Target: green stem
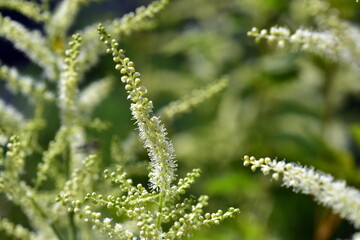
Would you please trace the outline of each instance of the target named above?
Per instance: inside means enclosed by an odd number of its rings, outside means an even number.
[[[76,240],[77,238],[77,230],[76,225],[74,219],[74,213],[72,212],[68,214],[69,218],[70,226],[70,231],[69,235],[70,233],[69,239],[72,240]]]
[[[49,217],[47,215],[34,199],[31,197],[30,196],[30,200],[33,204],[35,208],[45,220],[45,222],[49,222],[50,226],[54,233],[57,237],[60,240],[65,240],[65,239],[62,235],[60,229],[58,229],[57,224],[56,226],[52,220],[49,221]]]
[[[68,141],[68,139],[66,143],[64,143],[64,144],[68,145],[64,148],[63,155],[66,178],[69,179],[70,179],[71,173],[71,168],[70,164],[71,166],[70,159],[70,145]],[[69,134],[68,133],[67,139],[69,138]]]
[[[160,193],[158,209],[158,213],[156,221],[156,226],[159,230],[161,228],[162,218],[162,213],[165,197],[165,193],[166,192],[162,191]]]

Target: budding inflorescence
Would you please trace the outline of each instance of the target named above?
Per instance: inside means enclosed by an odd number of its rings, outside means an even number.
[[[254,37],[258,43],[261,39],[267,40],[271,44],[275,43],[280,48],[284,48],[287,44],[291,47],[296,51],[303,51],[308,52],[319,55],[334,62],[347,63],[353,66],[353,59],[352,55],[351,50],[347,45],[342,39],[331,31],[321,31],[323,32],[313,31],[302,28],[297,29],[294,33],[291,33],[289,29],[285,27],[274,27],[276,26],[270,28],[270,32],[266,29],[259,30],[255,27],[248,32],[248,36]]]
[[[101,37],[100,38],[105,44],[107,48],[106,52],[113,55],[113,62],[117,63],[115,67],[122,75],[121,80],[125,85],[125,89],[128,93],[128,97],[132,102],[130,109],[135,120],[139,128],[141,138],[144,142],[144,145],[148,152],[151,162],[151,170],[149,174],[151,186],[153,189],[163,191],[169,191],[172,183],[175,180],[176,174],[175,175],[177,165],[175,161],[175,156],[174,149],[171,142],[167,139],[167,133],[165,128],[158,117],[153,115],[153,103],[146,97],[147,89],[141,84],[140,73],[135,70],[134,64],[129,58],[124,55],[124,50],[119,49],[119,45],[116,40],[111,38],[102,25],[98,25],[98,30]]]
[[[356,227],[360,227],[360,192],[354,188],[347,186],[345,182],[335,180],[331,175],[316,171],[312,168],[305,167],[292,163],[286,163],[283,161],[271,160],[269,157],[257,159],[254,157],[244,156],[244,166],[251,166],[251,170],[254,171],[259,168],[263,172],[264,176],[270,174],[274,180],[282,180],[284,186],[293,188],[294,191],[314,196],[315,200],[321,204],[331,208],[336,213],[353,223]]]

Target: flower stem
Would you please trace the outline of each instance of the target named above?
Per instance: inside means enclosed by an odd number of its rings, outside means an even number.
[[[159,201],[158,210],[157,214],[158,213],[156,221],[156,225],[157,229],[160,229],[161,228],[162,218],[162,208],[163,210],[164,201],[166,196],[164,191],[161,191],[160,194]]]

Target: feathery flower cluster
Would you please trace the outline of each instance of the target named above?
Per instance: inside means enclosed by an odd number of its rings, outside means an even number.
[[[107,33],[102,25],[99,25],[98,29],[102,40],[107,47],[107,53],[112,54],[114,62],[118,63],[115,68],[123,75],[121,80],[125,85],[125,89],[128,93],[128,98],[132,101],[131,108],[132,114],[139,128],[141,138],[144,142],[144,146],[148,151],[151,162],[151,171],[149,175],[152,188],[162,191],[170,190],[172,183],[177,175],[175,173],[177,165],[175,161],[175,155],[172,143],[168,140],[166,130],[158,117],[152,116],[153,112],[153,103],[145,96],[147,89],[141,84],[140,73],[135,70],[133,61],[132,63],[129,58],[125,57],[123,49],[118,49],[118,44],[115,39],[111,39],[111,36]]]
[[[214,96],[228,86],[228,78],[223,78],[218,81],[210,84],[200,89],[195,90],[178,100],[171,102],[157,112],[166,123],[170,122],[180,115],[188,112],[202,103],[208,99]],[[129,162],[134,156],[137,151],[138,139],[134,134],[130,134],[128,138],[123,143],[127,146],[120,147],[117,141],[113,141],[112,146],[113,156],[116,156],[116,161],[123,164]],[[134,170],[142,167],[145,162],[141,163],[138,163],[137,166],[131,166]],[[128,171],[131,169],[125,169]]]
[[[282,180],[284,186],[293,188],[293,191],[314,196],[315,201],[332,209],[335,213],[339,214],[342,218],[346,219],[355,225],[356,229],[360,227],[360,191],[354,188],[347,186],[344,181],[335,180],[331,175],[316,171],[312,168],[303,167],[297,164],[290,163],[286,163],[283,161],[271,160],[269,157],[257,159],[254,157],[244,156],[244,166],[251,166],[251,170],[254,171],[259,167],[264,175],[272,174],[272,178],[275,180]]]
[[[255,37],[256,42],[262,39],[266,39],[270,43],[277,43],[279,48],[285,47],[286,43],[289,43],[294,50],[299,51],[304,51],[320,55],[332,60],[333,61],[338,61],[342,62],[351,63],[350,53],[348,48],[341,42],[339,38],[329,31],[319,32],[312,31],[305,29],[298,29],[291,35],[290,30],[284,27],[271,27],[269,32],[265,29],[259,30],[254,27],[248,32],[248,36]]]
[[[331,7],[328,1],[321,0],[312,0],[310,5],[304,3],[304,6],[310,6],[306,8],[314,18],[319,28],[324,29],[331,31],[333,35],[337,36],[341,41],[343,46],[347,49],[347,63],[351,66],[358,70],[360,69],[360,65],[359,61],[360,55],[360,42],[359,44],[360,32],[359,27],[341,18],[338,10]]]
[[[340,18],[339,13],[336,9],[331,8],[329,2],[322,0],[308,0],[303,3],[305,13],[307,11],[314,19],[321,31],[313,31],[306,29],[297,29],[292,35],[287,28],[281,27],[271,27],[270,33],[265,29],[260,31],[256,28],[254,28],[248,32],[248,35],[254,37],[258,41],[261,39],[267,39],[268,42],[276,42],[279,47],[284,47],[288,43],[296,50],[300,50],[310,52],[324,57],[332,61],[342,63],[352,67],[356,70],[360,69],[359,59],[360,55],[360,44],[358,40],[360,36],[360,31],[358,27]]]

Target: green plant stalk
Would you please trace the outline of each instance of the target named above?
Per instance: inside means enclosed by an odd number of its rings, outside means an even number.
[[[77,229],[74,219],[74,213],[72,212],[71,211],[68,215],[70,224],[70,228],[69,237],[70,240],[76,240],[77,238]]]
[[[159,197],[160,195],[159,200],[158,209],[158,213],[156,221],[156,225],[157,229],[161,229],[162,219],[162,212],[164,205],[166,194],[164,191],[161,191]]]
[[[31,197],[29,197],[30,200],[33,204],[35,208],[40,214],[43,219],[44,217],[44,222],[49,222],[50,226],[54,233],[58,238],[60,240],[66,240],[62,235],[60,229],[55,225],[53,221],[47,221],[49,220],[48,216],[44,213],[42,209],[35,200]]]

